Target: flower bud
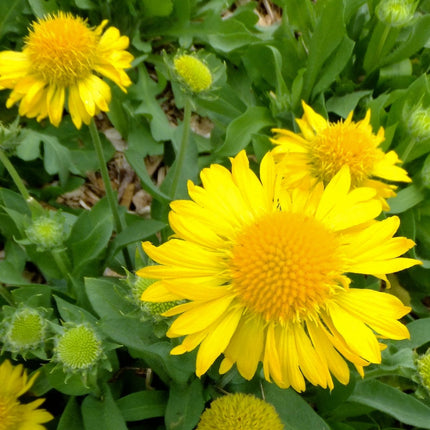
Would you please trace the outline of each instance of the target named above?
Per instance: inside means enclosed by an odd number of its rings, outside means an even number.
[[[390,26],[395,27],[399,27],[404,26],[410,22],[414,18],[414,14],[418,3],[417,1],[405,0],[382,0],[377,6],[375,11],[377,16],[379,20]]]
[[[199,93],[208,90],[211,86],[213,81],[211,72],[205,63],[197,57],[192,55],[183,54],[176,57],[173,62],[175,71],[184,85],[190,90],[195,93]]]
[[[419,140],[424,140],[430,138],[430,109],[425,109],[421,106],[415,109],[409,113],[409,118],[407,122],[408,130],[411,135],[415,138]]]
[[[53,216],[51,212],[49,215],[39,217],[33,220],[32,224],[26,228],[25,232],[29,241],[35,245],[37,245],[39,251],[51,250],[61,247],[66,237],[65,230],[65,220],[61,213],[57,212]]]
[[[64,332],[55,339],[55,360],[62,364],[65,371],[74,372],[85,372],[93,368],[103,356],[102,342],[101,341],[93,328],[86,324],[80,324],[78,325],[70,324],[64,328]]]
[[[420,380],[425,389],[426,388],[430,393],[430,351],[429,349],[426,353],[417,359],[417,368]]]

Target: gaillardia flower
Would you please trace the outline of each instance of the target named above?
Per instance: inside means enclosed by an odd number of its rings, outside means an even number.
[[[203,412],[196,430],[247,430],[251,429],[256,430],[283,430],[284,426],[274,407],[269,403],[250,394],[236,393],[223,396],[218,398],[211,403],[210,407]]]
[[[44,399],[38,399],[28,403],[20,403],[19,397],[28,391],[33,384],[37,374],[35,374],[29,379],[22,365],[14,366],[6,359],[0,366],[0,430],[46,430],[42,424],[54,419],[52,415],[44,409],[37,409],[43,403]]]
[[[350,174],[347,168],[341,169],[325,187],[320,183],[311,190],[298,189],[290,191],[280,185],[272,154],[268,153],[261,162],[260,181],[250,168],[246,154],[243,150],[232,161],[232,172],[219,165],[213,165],[201,172],[202,188],[189,182],[188,189],[192,201],[180,200],[172,202],[169,222],[175,233],[174,237],[157,247],[148,242],[142,244],[149,257],[160,264],[141,268],[137,273],[141,277],[159,279],[142,293],[142,300],[159,302],[183,299],[188,301],[165,312],[164,316],[180,315],[174,320],[167,333],[169,337],[186,337],[172,350],[172,354],[181,354],[199,347],[196,362],[196,375],[203,375],[220,355],[225,355],[219,370],[225,374],[235,363],[243,378],[251,379],[262,361],[265,377],[283,388],[291,386],[298,391],[305,391],[305,378],[315,385],[333,388],[332,374],[345,385],[349,379],[349,370],[345,360],[352,362],[361,374],[363,366],[381,361],[380,345],[376,335],[393,339],[403,339],[409,336],[407,329],[397,320],[410,311],[394,296],[373,290],[350,288],[347,272],[369,274],[385,280],[385,275],[419,264],[417,260],[398,257],[415,245],[410,239],[393,236],[400,224],[397,216],[375,222],[382,208],[373,188],[357,188],[350,191]]]
[[[379,146],[384,140],[384,130],[382,126],[375,135],[370,124],[370,110],[368,110],[364,119],[358,122],[352,122],[352,111],[345,120],[334,123],[328,121],[303,102],[304,116],[300,119],[296,119],[302,134],[298,134],[285,129],[273,129],[276,135],[271,142],[277,145],[273,150],[280,164],[284,178],[284,185],[288,187],[305,186],[311,186],[320,181],[327,185],[340,169],[345,165],[350,168],[352,187],[373,187],[384,206],[384,209],[389,209],[385,199],[395,196],[395,185],[388,185],[385,181],[411,182],[406,171],[397,165],[400,161],[395,151],[384,153]]]
[[[6,51],[0,52],[0,89],[13,89],[7,101],[8,109],[19,101],[19,115],[35,118],[39,121],[47,117],[54,126],[60,125],[66,100],[73,123],[79,129],[83,122],[88,125],[92,117],[102,111],[108,111],[111,94],[110,86],[97,75],[105,76],[116,84],[124,91],[132,83],[124,70],[131,67],[132,55],[126,51],[129,44],[129,38],[121,35],[116,27],[110,27],[103,33],[108,21],[104,20],[97,28],[90,28],[83,19],[64,12],[58,12],[57,14],[49,15],[33,23],[22,52]]]

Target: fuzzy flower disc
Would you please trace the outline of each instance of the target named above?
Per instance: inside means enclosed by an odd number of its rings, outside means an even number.
[[[203,62],[203,61],[191,55],[180,55],[174,59],[174,66],[175,70],[187,87],[194,93],[198,93],[209,89],[212,83],[212,76],[210,70]]]
[[[46,428],[42,424],[52,420],[53,416],[45,410],[37,408],[43,403],[44,399],[38,399],[29,403],[21,403],[18,398],[28,391],[33,384],[37,374],[36,374],[29,380],[27,374],[22,365],[14,366],[6,359],[0,366],[0,430],[45,430]]]
[[[165,312],[165,316],[177,316],[166,334],[171,337],[184,337],[183,342],[172,350],[172,354],[181,354],[199,347],[196,364],[196,375],[203,375],[220,355],[225,355],[219,371],[224,374],[235,364],[243,377],[250,380],[256,372],[259,362],[263,363],[265,377],[284,389],[292,385],[298,392],[305,390],[305,380],[323,387],[333,387],[332,375],[345,385],[349,379],[349,369],[345,360],[352,362],[361,374],[363,366],[381,361],[379,336],[392,339],[403,339],[409,336],[407,329],[397,320],[410,311],[394,296],[373,290],[350,288],[347,273],[368,274],[387,280],[386,275],[418,264],[417,260],[399,257],[415,244],[404,237],[393,237],[399,226],[399,218],[393,217],[380,221],[373,220],[381,213],[381,205],[372,188],[351,188],[349,169],[345,167],[324,188],[321,183],[312,188],[289,191],[281,186],[282,179],[277,170],[271,153],[267,154],[261,164],[260,179],[250,170],[247,155],[242,151],[232,160],[232,172],[219,165],[213,165],[201,172],[202,187],[188,184],[191,201],[172,201],[169,222],[175,233],[174,237],[157,247],[146,241],[142,246],[150,258],[160,264],[139,269],[138,276],[159,280],[143,291],[142,300],[157,302],[176,300],[187,301]]]
[[[72,371],[89,369],[97,363],[102,353],[101,342],[94,331],[90,328],[84,325],[77,325],[79,326],[67,328],[63,335],[57,340],[56,351],[58,361],[62,363],[65,368]]]
[[[102,111],[108,111],[111,98],[111,88],[98,76],[101,75],[111,80],[124,91],[132,83],[124,70],[131,67],[132,55],[126,51],[129,43],[128,37],[122,36],[115,27],[110,27],[103,34],[103,30],[107,23],[106,19],[96,28],[89,27],[84,19],[59,11],[57,14],[49,15],[33,23],[22,52],[6,51],[0,52],[0,89],[13,89],[7,103],[7,108],[19,102],[19,112],[21,116],[36,117],[38,121],[48,117],[51,123],[56,126],[60,124],[66,102],[73,122],[77,128],[81,128],[82,122],[88,125],[92,117]]]
[[[19,349],[22,348],[29,348],[37,346],[41,342],[43,341],[45,328],[45,324],[42,316],[37,311],[28,309],[25,309],[16,313],[13,317],[7,332],[7,337],[10,344]]]
[[[302,186],[309,187],[320,181],[327,185],[343,166],[349,166],[353,187],[373,187],[384,206],[384,209],[388,209],[385,199],[395,196],[395,186],[387,184],[386,181],[405,182],[411,182],[406,171],[397,165],[400,161],[397,155],[393,150],[385,154],[379,146],[384,140],[384,131],[382,127],[374,135],[370,121],[370,111],[368,111],[364,119],[357,122],[352,121],[352,111],[345,121],[341,121],[334,123],[328,121],[303,102],[304,114],[302,118],[296,120],[302,133],[298,134],[284,129],[273,129],[276,134],[272,141],[276,145],[274,151],[283,173],[285,186],[290,187]]]
[[[240,393],[235,393],[224,396],[212,401],[210,407],[203,412],[196,430],[283,430],[284,426],[281,421],[274,407],[270,404],[252,395]]]

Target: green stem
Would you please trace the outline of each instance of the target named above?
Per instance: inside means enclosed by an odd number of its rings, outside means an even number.
[[[68,266],[67,268],[68,265],[64,259],[62,252],[62,251],[55,250],[55,249],[51,251],[51,255],[52,255],[55,262],[63,277],[67,280],[69,277],[70,272]]]
[[[104,155],[100,138],[94,119],[92,119],[89,126],[91,137],[95,148],[99,163],[99,166],[107,198],[114,221],[117,234],[121,233],[125,227],[122,221],[118,211],[117,199],[112,188],[108,172],[106,160]],[[127,248],[123,248],[123,254],[126,266],[130,270],[132,266],[130,256]]]
[[[416,143],[416,139],[415,138],[411,138],[407,146],[400,157],[400,158],[404,164],[406,162],[408,157],[410,154]]]
[[[379,41],[378,46],[376,52],[376,57],[375,55],[376,61],[380,61],[382,52],[383,49],[391,29],[391,27],[390,26],[386,24],[383,32]]]
[[[170,190],[170,196],[173,200],[175,198],[180,179],[181,173],[183,166],[188,145],[189,140],[190,128],[191,112],[192,106],[190,97],[185,97],[184,113],[183,124],[182,137],[178,154],[175,165],[175,169],[173,178]]]
[[[21,178],[11,162],[5,153],[0,149],[0,160],[8,172],[16,186],[21,195],[27,203],[32,213],[39,213],[43,212],[43,208],[29,193]]]

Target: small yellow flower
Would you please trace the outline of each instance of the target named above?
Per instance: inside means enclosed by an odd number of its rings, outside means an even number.
[[[328,121],[303,102],[304,114],[302,118],[296,120],[302,133],[298,134],[284,129],[274,129],[276,136],[271,140],[276,146],[273,151],[275,153],[284,177],[284,185],[288,187],[304,186],[309,187],[320,181],[327,185],[343,166],[349,166],[353,187],[370,187],[375,189],[385,209],[389,209],[385,199],[395,196],[395,186],[388,184],[384,181],[411,182],[406,171],[397,165],[400,161],[394,150],[384,153],[379,146],[384,140],[384,131],[382,127],[374,135],[370,122],[370,109],[366,114],[365,118],[357,123],[352,121],[352,111],[345,120],[334,123]]]
[[[404,237],[393,237],[399,226],[399,218],[393,217],[380,221],[373,220],[381,213],[381,205],[371,188],[352,189],[349,171],[345,166],[324,188],[320,182],[311,190],[296,189],[291,192],[281,185],[271,152],[262,161],[259,180],[250,168],[246,154],[243,150],[232,161],[232,172],[217,164],[201,171],[202,188],[189,182],[188,189],[191,200],[172,201],[169,222],[176,235],[158,247],[148,242],[143,243],[143,248],[150,258],[160,264],[141,268],[136,275],[159,280],[143,291],[142,300],[160,302],[179,300],[188,301],[165,312],[164,316],[177,316],[167,332],[168,337],[184,337],[183,342],[172,350],[172,354],[181,354],[199,347],[196,364],[196,374],[201,377],[222,353],[220,372],[225,374],[235,363],[242,377],[251,379],[262,361],[265,377],[283,388],[292,387],[298,391],[305,391],[305,379],[316,385],[333,388],[332,375],[345,385],[349,380],[348,360],[363,374],[363,366],[381,361],[379,338],[402,339],[409,337],[407,328],[397,320],[409,312],[410,308],[405,306],[394,296],[373,290],[350,288],[347,273],[369,274],[387,280],[386,275],[419,264],[417,260],[399,257],[415,244]]]
[[[13,89],[7,101],[8,108],[19,102],[19,115],[35,118],[39,121],[47,117],[54,126],[60,125],[66,100],[73,123],[79,129],[83,122],[88,125],[92,117],[102,111],[108,111],[111,94],[110,86],[97,75],[108,77],[124,91],[132,83],[124,70],[131,67],[132,55],[126,51],[129,44],[129,38],[121,35],[116,27],[110,27],[103,33],[107,20],[103,21],[97,28],[90,28],[83,19],[63,12],[47,16],[33,23],[22,52],[6,51],[0,52],[0,89]]]
[[[203,62],[203,61],[194,56],[185,54],[176,57],[174,60],[174,66],[175,70],[181,79],[190,90],[196,94],[209,89],[212,84],[212,76],[210,70]]]
[[[52,415],[44,409],[37,408],[43,403],[44,399],[40,399],[27,403],[21,403],[18,398],[28,391],[33,384],[37,374],[28,379],[27,374],[22,365],[14,366],[6,359],[0,366],[0,430],[46,430],[43,424],[53,419]]]
[[[283,430],[284,426],[279,417],[274,407],[265,401],[249,394],[236,393],[224,396],[212,401],[210,407],[203,412],[196,430]]]

